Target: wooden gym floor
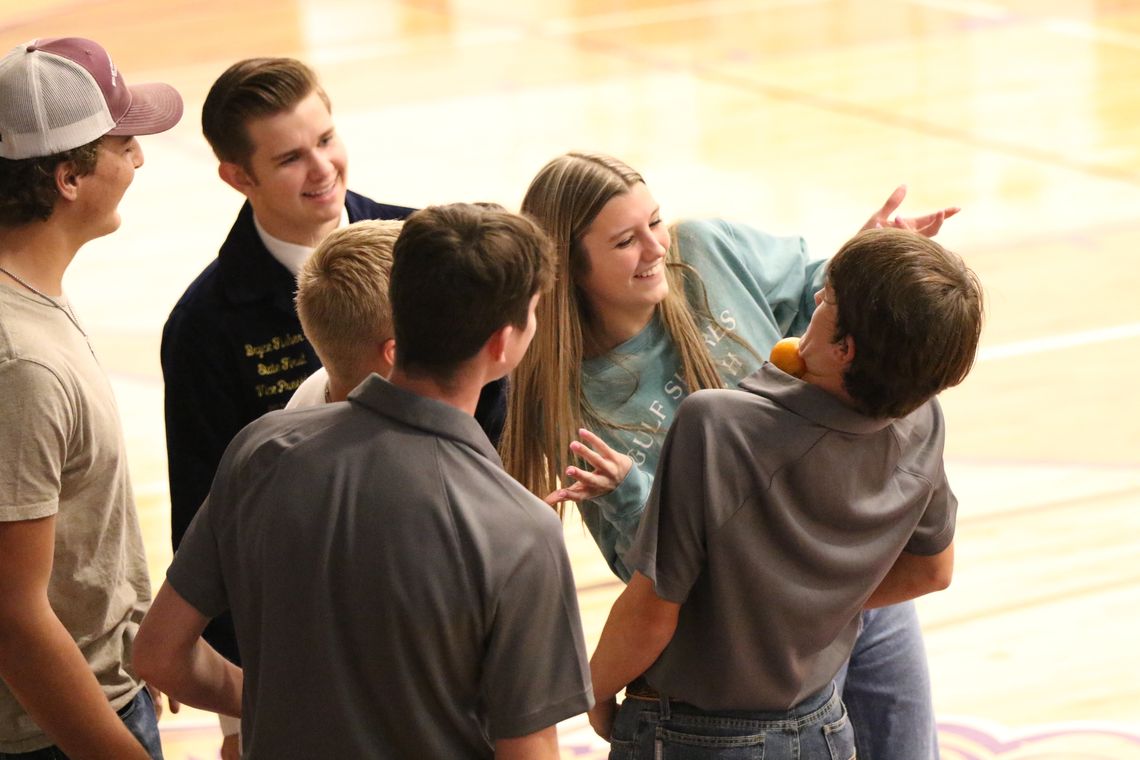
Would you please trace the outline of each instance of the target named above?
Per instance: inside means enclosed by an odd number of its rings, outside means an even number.
[[[142,141],[147,161],[122,206],[123,229],[83,249],[65,284],[117,387],[155,583],[170,559],[158,344],[162,323],[181,291],[215,254],[241,199],[221,183],[197,122],[205,90],[229,62],[253,55],[293,55],[312,63],[322,75],[351,156],[351,186],[380,200],[415,206],[458,200],[494,200],[515,208],[532,174],[548,159],[573,147],[610,152],[642,170],[668,216],[729,216],[778,233],[802,233],[820,257],[836,249],[901,181],[909,185],[908,211],[962,205],[939,239],[967,257],[987,286],[989,312],[981,359],[965,385],[943,395],[949,421],[948,466],[961,503],[953,588],[921,602],[945,759],[1140,759],[1140,406],[1135,397],[1140,370],[1140,0],[451,0],[0,0],[0,42],[5,48],[37,36],[83,35],[105,43],[130,83],[159,79],[175,84],[186,97],[187,116],[174,131]],[[591,646],[618,589],[578,524],[567,526]],[[187,711],[163,723],[169,760],[216,757],[216,728],[211,716]],[[565,757],[602,757],[605,746],[576,718],[561,731]]]

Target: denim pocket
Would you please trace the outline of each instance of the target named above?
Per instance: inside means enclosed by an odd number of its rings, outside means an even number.
[[[668,760],[763,760],[765,736],[763,733],[746,735],[718,735],[714,733],[696,733],[669,728],[658,728],[655,742],[658,752],[655,756]]]
[[[125,722],[133,716],[139,706],[140,700],[137,694],[134,698],[117,711],[117,715]]]
[[[846,708],[844,705],[839,719],[831,723],[823,725],[823,732],[829,751],[832,760],[856,760],[856,751],[854,731],[848,717]]]
[[[615,740],[611,739],[610,746],[610,751],[608,755],[609,760],[635,760],[636,756],[636,743],[631,741]]]
[[[616,716],[610,740],[610,760],[634,760],[640,757],[652,757],[652,741],[658,714],[654,711],[641,709],[643,702],[627,699],[621,705]]]

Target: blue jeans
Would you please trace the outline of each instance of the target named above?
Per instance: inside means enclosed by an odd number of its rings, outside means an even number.
[[[925,650],[914,602],[905,603],[863,612],[863,627],[847,666],[836,677],[855,730],[859,760],[939,760],[937,736]]]
[[[832,684],[787,712],[704,711],[691,705],[666,698],[654,700],[626,696],[617,714],[611,739],[610,760],[853,760],[855,756],[854,733],[836,687]]]
[[[132,701],[118,711],[119,716],[127,727],[148,752],[153,760],[163,760],[158,727],[153,701],[145,686],[138,693]],[[52,746],[24,753],[13,754],[0,752],[0,760],[68,760],[68,756],[56,747]]]

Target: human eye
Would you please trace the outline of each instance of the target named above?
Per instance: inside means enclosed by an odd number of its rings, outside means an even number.
[[[328,145],[334,142],[336,136],[334,132],[331,131],[321,136],[318,144],[323,147]]]
[[[662,220],[660,217],[656,217],[650,220],[649,226],[651,229],[659,226],[662,224]]]
[[[629,247],[633,244],[634,240],[634,236],[632,235],[628,237],[621,240],[616,243],[615,247],[619,249],[625,249]]]
[[[296,161],[298,157],[297,154],[290,154],[281,158],[278,162],[277,166],[285,166],[292,163]]]

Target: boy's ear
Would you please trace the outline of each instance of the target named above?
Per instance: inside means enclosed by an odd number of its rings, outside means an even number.
[[[494,332],[488,339],[484,347],[489,353],[490,358],[497,363],[502,363],[506,361],[507,348],[509,344],[509,339],[515,330],[514,326],[508,323]]]
[[[852,363],[855,356],[855,343],[852,335],[848,335],[834,344],[836,348],[836,357],[841,364],[844,370]]]
[[[383,360],[390,368],[395,362],[395,352],[396,344],[394,338],[389,338],[382,343],[381,350]]]
[[[78,194],[78,189],[81,177],[77,172],[74,163],[69,161],[63,161],[56,165],[54,176],[57,189],[61,198],[71,201],[75,200]]]
[[[257,184],[244,168],[238,164],[229,162],[220,162],[218,168],[219,177],[227,184],[244,195],[248,195],[248,190]]]

